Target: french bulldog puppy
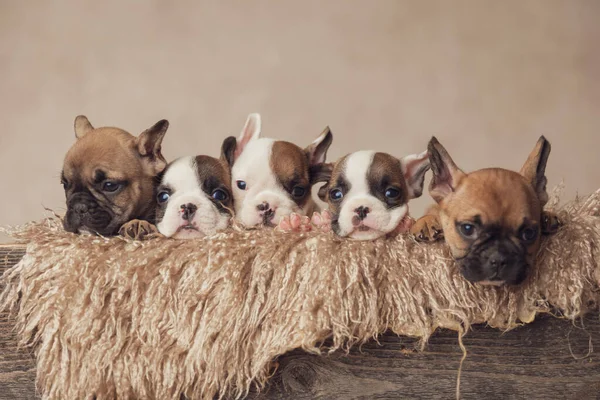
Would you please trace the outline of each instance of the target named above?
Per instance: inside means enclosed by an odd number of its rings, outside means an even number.
[[[547,200],[545,169],[551,147],[549,142],[542,135],[519,173],[499,168],[489,168],[467,173],[458,168],[448,153],[435,137],[430,140],[428,148],[433,175],[429,190],[437,205],[432,207],[427,214],[416,222],[411,230],[418,240],[435,240],[444,237],[465,278],[470,281],[483,284],[500,285],[504,284],[517,285],[525,279],[540,246],[540,234],[555,232],[560,223],[555,216],[542,212]]]
[[[293,212],[302,215],[306,215],[315,211],[316,205],[311,196],[311,189],[316,177],[315,169],[325,161],[327,151],[332,142],[332,135],[327,127],[310,145],[303,149],[290,142],[261,137],[261,119],[259,114],[250,114],[239,138],[235,140],[228,138],[224,141],[223,151],[231,169],[235,216],[237,220],[247,227],[263,226],[274,227],[282,217]]]
[[[359,151],[347,155],[333,164],[323,165],[320,169],[319,179],[327,183],[319,189],[319,197],[329,206],[323,213],[314,215],[311,221],[313,225],[322,226],[328,231],[330,226],[337,235],[358,240],[371,240],[390,234],[407,232],[411,221],[408,214],[408,201],[422,195],[425,173],[430,168],[427,152],[407,156],[400,159],[386,153],[371,151]],[[288,226],[295,230],[297,223],[297,216],[291,216],[289,221],[283,220],[279,227],[284,230],[289,230]],[[305,230],[302,221],[300,230]]]
[[[226,162],[209,156],[202,155],[194,157],[184,157],[176,160],[167,166],[157,191],[157,214],[156,219],[158,231],[164,236],[185,239],[208,236],[227,228],[233,215],[233,200],[231,188],[231,176],[229,168]]]
[[[85,116],[78,116],[74,123],[76,141],[65,156],[61,179],[66,195],[67,210],[64,220],[64,226],[67,231],[76,233],[87,232],[105,236],[116,235],[125,224],[135,219],[144,221],[142,227],[153,222],[155,213],[154,193],[157,175],[165,169],[166,162],[161,152],[161,144],[168,127],[168,121],[163,119],[136,137],[121,129],[112,127],[94,128]]]

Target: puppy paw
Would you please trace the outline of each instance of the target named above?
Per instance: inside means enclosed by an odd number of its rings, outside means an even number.
[[[119,231],[119,234],[124,237],[135,240],[141,240],[146,239],[151,237],[160,236],[160,233],[155,225],[143,220],[132,220],[122,225]]]
[[[311,221],[312,225],[322,232],[330,232],[331,230],[332,215],[328,210],[324,210],[320,213],[318,212],[314,212]]]
[[[307,216],[301,216],[295,213],[290,214],[292,215],[282,217],[277,227],[278,230],[284,232],[307,232],[312,230],[311,221]]]
[[[410,233],[419,241],[433,242],[438,240],[443,239],[443,231],[440,222],[436,216],[429,215],[425,215],[416,221],[411,228]]]
[[[549,212],[543,211],[541,221],[541,232],[546,235],[556,233],[562,224],[562,223],[556,214]]]

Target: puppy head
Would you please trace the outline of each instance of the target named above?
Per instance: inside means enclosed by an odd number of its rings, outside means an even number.
[[[408,200],[418,197],[422,194],[425,173],[430,168],[427,152],[398,159],[388,154],[371,151],[359,151],[346,156],[333,165],[324,165],[321,169],[319,179],[327,182],[319,191],[320,198],[328,203],[329,210],[332,214],[332,228],[339,236],[362,240],[371,240],[394,231],[408,214]]]
[[[328,127],[310,145],[303,149],[289,142],[260,137],[261,131],[261,122],[259,114],[250,114],[240,136],[237,140],[228,137],[223,144],[223,158],[227,160],[232,169],[232,186],[236,219],[249,227],[258,225],[273,226],[284,216],[294,212],[305,216],[314,206],[311,196],[311,187],[314,182],[313,169],[325,161],[327,151],[332,141],[332,135]]]
[[[539,248],[541,215],[543,207],[547,201],[545,169],[550,149],[550,144],[542,135],[519,173],[498,168],[484,169],[467,174],[460,170],[440,143],[433,137],[429,144],[429,150],[433,175],[430,187],[430,194],[440,205],[440,217],[445,238],[466,279],[485,284],[518,284],[524,280]]]
[[[169,164],[162,177],[161,182],[157,190],[157,210],[156,221],[159,232],[165,236],[186,239],[211,235],[226,228],[229,224],[233,202],[231,192],[231,179],[228,166],[223,161],[207,156],[198,156],[194,157],[183,157]]]
[[[166,166],[166,162],[161,153],[161,143],[168,127],[168,121],[162,120],[136,137],[121,129],[108,127],[94,129],[85,116],[78,116],[75,120],[75,129],[76,141],[65,157],[61,180],[65,190],[67,207],[64,223],[65,230],[76,233],[86,231],[107,236],[117,233],[121,225],[134,218],[151,219],[153,212],[153,198],[155,178]]]

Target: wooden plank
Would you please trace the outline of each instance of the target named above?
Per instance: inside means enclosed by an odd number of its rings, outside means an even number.
[[[503,334],[495,329],[478,326],[463,339],[468,352],[461,376],[461,397],[465,399],[600,399],[600,360],[595,353],[588,354],[591,345],[600,349],[600,320],[597,314],[587,318],[577,326],[569,321],[548,317],[540,318],[533,323]],[[270,384],[259,394],[254,393],[249,397],[263,399],[396,399],[400,398],[445,399],[454,398],[457,373],[462,353],[458,345],[456,332],[441,331],[432,336],[425,352],[416,352],[414,340],[398,337],[390,333],[379,338],[379,344],[374,341],[353,349],[347,354],[340,352],[319,357],[296,350],[279,358],[279,367]],[[16,349],[16,339],[6,315],[0,315],[0,399],[35,399],[35,375],[32,355]],[[13,246],[0,246],[0,272],[15,264],[24,254],[24,248]]]
[[[0,314],[0,399],[29,400],[36,398],[35,383],[35,365],[33,356],[28,350],[18,349],[16,335],[14,331],[14,325],[11,324],[6,313]],[[24,247],[17,245],[0,245],[0,274],[18,262],[24,254]]]
[[[461,375],[461,398],[468,399],[596,399],[600,398],[600,359],[593,353],[588,355],[590,343],[598,349],[600,345],[600,322],[597,317],[585,319],[585,330],[576,327],[568,321],[545,317],[531,324],[503,334],[497,330],[478,326],[463,339],[468,353]],[[337,353],[322,357],[295,351],[281,358],[277,372],[264,392],[255,398],[268,399],[304,399],[319,398],[344,399],[353,398],[376,399],[418,398],[423,399],[454,398],[458,370],[462,353],[457,343],[457,333],[441,330],[433,336],[424,352],[415,352],[415,341],[390,334],[381,337],[378,344],[372,341],[361,348],[352,349],[348,355]]]

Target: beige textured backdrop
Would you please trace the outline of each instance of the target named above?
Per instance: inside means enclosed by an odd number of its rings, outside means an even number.
[[[249,111],[263,113],[263,134],[305,145],[329,123],[335,135],[330,159],[358,149],[375,149],[401,155],[422,151],[431,135],[436,135],[465,171],[494,165],[518,169],[540,134],[547,135],[553,146],[547,172],[551,187],[565,179],[568,197],[600,188],[598,153],[600,137],[600,1],[478,1],[318,0],[274,1],[40,1],[0,1],[0,179],[2,190],[0,224],[17,224],[44,216],[43,206],[64,210],[59,177],[63,156],[74,140],[72,122],[76,114],[86,114],[95,126],[114,125],[136,134],[163,117],[172,122],[163,147],[167,158],[196,153],[217,154],[223,137],[239,132]],[[413,214],[420,214],[428,198],[414,202]]]

